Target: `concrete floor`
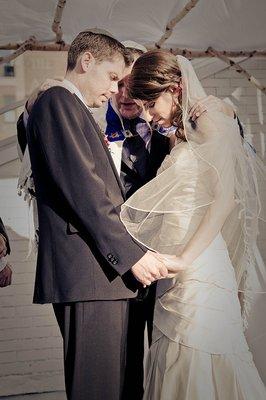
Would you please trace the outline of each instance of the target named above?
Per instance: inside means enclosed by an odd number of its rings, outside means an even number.
[[[66,400],[66,396],[65,392],[52,392],[48,393],[32,394],[24,395],[12,396],[4,397],[0,397],[0,400]]]

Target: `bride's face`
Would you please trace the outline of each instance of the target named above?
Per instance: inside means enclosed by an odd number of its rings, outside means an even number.
[[[173,93],[169,91],[162,93],[157,99],[157,100],[145,102],[144,106],[147,111],[150,115],[153,122],[158,124],[164,127],[170,127],[172,124],[172,117],[177,107]]]

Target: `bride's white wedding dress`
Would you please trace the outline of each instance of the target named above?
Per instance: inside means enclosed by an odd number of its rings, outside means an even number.
[[[266,170],[249,146],[244,147],[239,134],[237,121],[218,112],[206,113],[198,119],[196,129],[192,128],[188,118],[188,109],[206,95],[190,63],[178,55],[177,60],[181,70],[183,87],[182,96],[183,122],[186,141],[176,145],[164,161],[156,177],[131,196],[122,207],[121,218],[131,236],[149,248],[162,254],[180,255],[189,243],[194,244],[194,254],[201,254],[169,283],[168,289],[161,290],[164,280],[158,282],[158,288],[161,295],[155,303],[153,343],[149,351],[144,400],[266,400],[266,390],[255,366],[244,335],[243,315],[248,316],[248,298],[251,290],[266,291],[261,278],[265,271],[261,271],[259,285],[254,284],[257,267],[254,252],[258,230],[258,220],[261,216],[261,201],[259,182],[265,183]],[[238,292],[243,292],[245,301],[240,307]]]
[[[194,261],[192,266],[179,273],[175,285],[156,301],[154,320],[153,342],[148,355],[147,374],[144,400],[266,400],[266,391],[255,366],[243,332],[243,326],[234,269],[230,260],[225,242],[220,232],[209,247]]]

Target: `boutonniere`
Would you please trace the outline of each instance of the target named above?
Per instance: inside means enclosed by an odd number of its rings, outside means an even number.
[[[100,134],[102,137],[105,144],[110,151],[110,143],[108,139],[108,135],[106,134],[105,133],[102,129],[98,123],[96,123],[99,130]]]
[[[110,147],[110,143],[108,139],[108,135],[104,134],[104,142],[109,149]]]

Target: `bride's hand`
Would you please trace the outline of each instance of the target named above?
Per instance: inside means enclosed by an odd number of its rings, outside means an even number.
[[[171,278],[175,277],[178,273],[186,269],[187,265],[186,261],[182,255],[178,256],[173,255],[156,253],[156,255],[164,264],[168,270],[168,274],[166,278]]]
[[[192,121],[196,121],[200,116],[206,112],[218,111],[223,113],[228,116],[234,118],[235,115],[234,110],[232,106],[226,102],[212,95],[210,95],[200,100],[193,105],[189,112],[189,117],[190,117]]]

